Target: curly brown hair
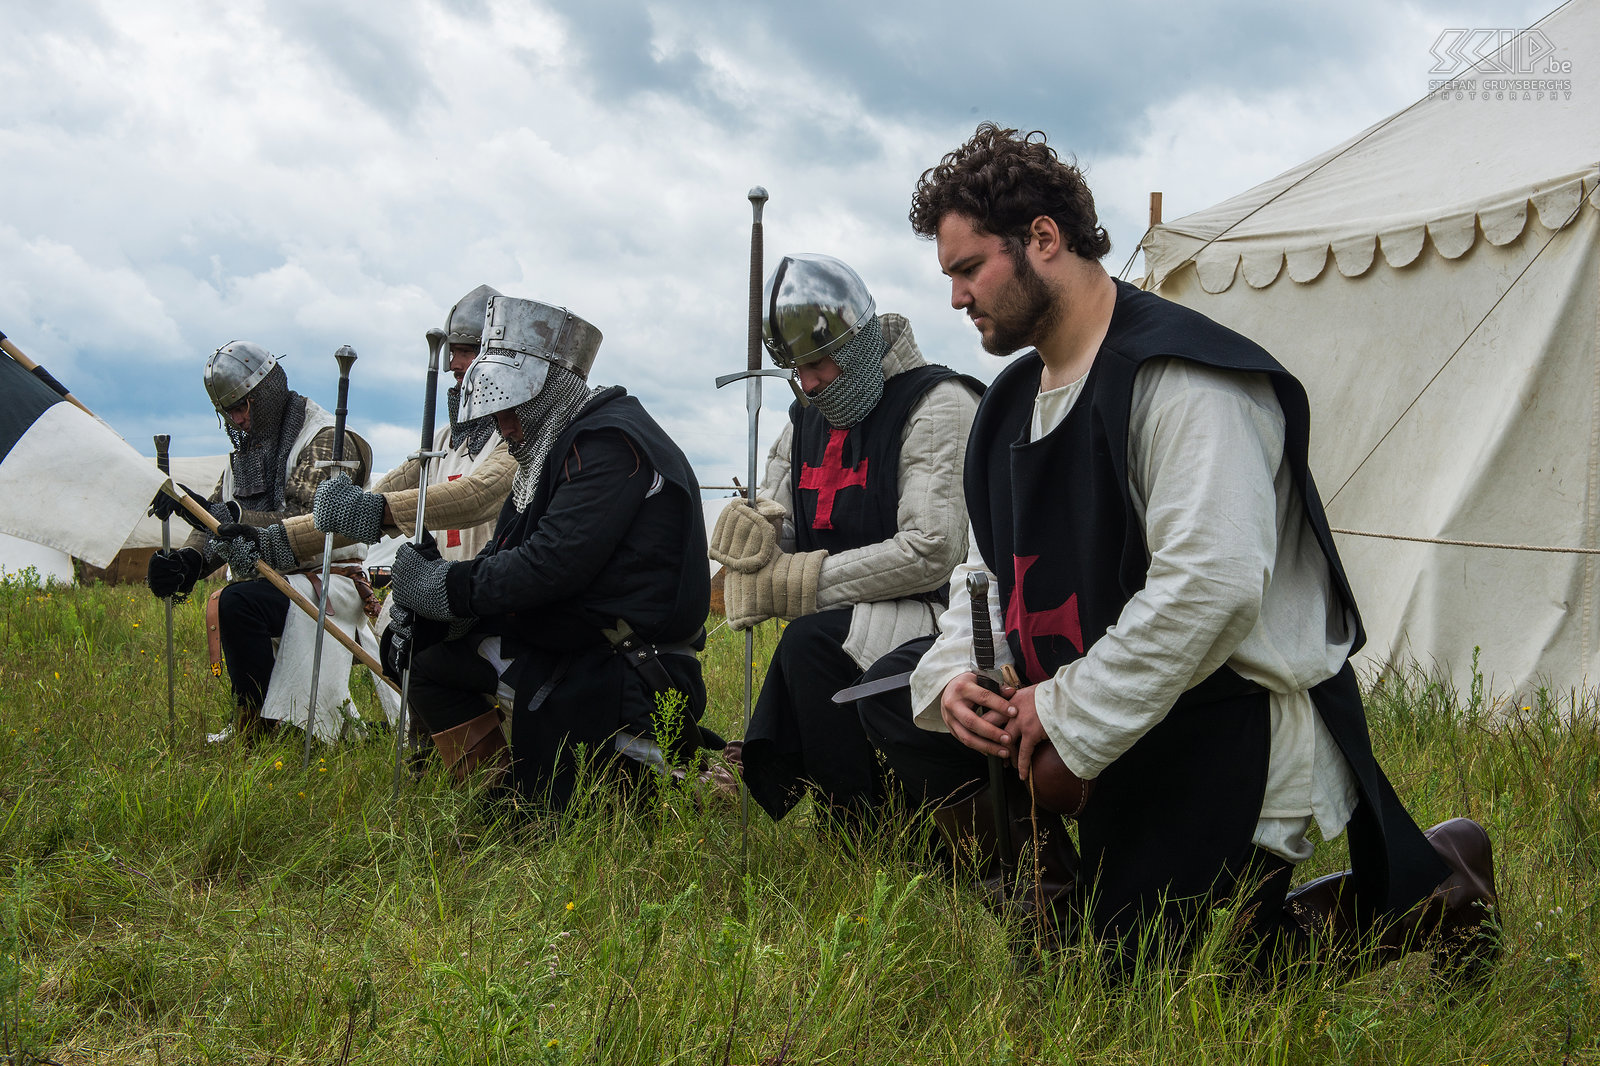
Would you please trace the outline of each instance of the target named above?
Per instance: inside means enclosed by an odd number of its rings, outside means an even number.
[[[944,217],[952,213],[968,217],[979,231],[1001,237],[1013,258],[1020,258],[1029,240],[1029,228],[1034,219],[1045,214],[1055,220],[1070,251],[1086,259],[1099,260],[1109,253],[1112,244],[1107,233],[1098,223],[1093,196],[1075,162],[1063,162],[1046,142],[1045,133],[1036,130],[1020,136],[1017,129],[1003,129],[991,122],[983,122],[965,144],[944,156],[938,165],[923,172],[917,184],[909,216],[914,231],[923,238],[934,238]]]

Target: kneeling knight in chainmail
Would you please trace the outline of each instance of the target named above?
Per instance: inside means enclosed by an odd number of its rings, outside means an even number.
[[[289,388],[283,367],[268,349],[248,341],[234,341],[217,349],[206,362],[204,384],[234,447],[228,466],[206,505],[229,535],[219,538],[197,528],[184,547],[154,555],[146,581],[156,596],[187,595],[200,577],[228,562],[235,582],[213,593],[206,612],[213,670],[220,675],[225,660],[237,710],[233,724],[208,739],[218,741],[241,735],[247,740],[273,730],[280,721],[305,724],[317,620],[291,608],[288,597],[255,574],[258,558],[284,573],[289,583],[310,600],[318,600],[322,561],[321,541],[295,555],[283,533],[285,519],[311,513],[317,489],[331,474],[336,430],[333,414]],[[328,589],[329,616],[346,632],[373,643],[367,622],[379,609],[361,562],[366,546],[357,544],[335,548]],[[325,645],[312,730],[321,740],[335,740],[345,727],[351,654],[331,641]],[[363,486],[369,478],[372,452],[366,441],[346,429],[344,453],[352,482]],[[157,514],[187,516],[162,494],[153,504]]]
[[[397,670],[411,642],[411,701],[443,761],[460,781],[480,766],[497,782],[507,773],[521,797],[561,810],[574,793],[579,745],[603,759],[618,756],[665,770],[703,745],[697,723],[707,699],[698,659],[709,601],[705,530],[696,477],[685,456],[638,401],[619,386],[590,389],[586,380],[602,339],[596,327],[564,309],[528,300],[494,295],[488,303],[481,353],[461,384],[460,414],[468,420],[493,415],[519,468],[489,543],[470,561],[447,561],[408,544],[399,549],[392,571],[391,595],[415,620],[396,610],[385,644],[385,664]],[[447,638],[428,645],[429,620],[448,628]],[[506,708],[513,724],[509,745],[502,726]]]

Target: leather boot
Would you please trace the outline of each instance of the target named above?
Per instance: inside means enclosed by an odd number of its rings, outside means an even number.
[[[1027,789],[1009,771],[1005,776],[1012,853],[1018,856],[1019,870],[1004,867],[996,835],[994,799],[988,786],[933,810],[933,819],[959,864],[975,856],[977,872],[991,905],[999,909],[1013,908],[1025,915],[1041,915],[1047,935],[1061,930],[1067,917],[1067,906],[1077,878],[1078,856],[1068,835],[1065,820],[1041,807],[1034,809]],[[1035,814],[1037,819],[1038,849],[1034,850]]]
[[[490,710],[466,722],[432,735],[432,740],[439,757],[458,783],[465,782],[469,775],[481,768],[485,770],[485,782],[491,786],[499,784],[511,768],[511,754],[501,723],[501,713],[497,710]]]
[[[1501,952],[1495,920],[1497,900],[1491,842],[1484,828],[1468,818],[1455,818],[1428,829],[1424,835],[1452,872],[1423,900],[1400,917],[1379,928],[1363,928],[1356,915],[1351,871],[1324,876],[1290,892],[1284,902],[1285,917],[1306,937],[1328,945],[1352,965],[1362,949],[1367,948],[1373,965],[1381,965],[1428,946],[1434,950],[1433,969],[1443,976],[1470,980],[1480,976]]]

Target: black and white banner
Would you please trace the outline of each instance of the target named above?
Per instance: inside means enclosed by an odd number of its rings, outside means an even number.
[[[64,551],[95,566],[106,567],[120,549],[166,479],[151,461],[137,452],[104,423],[80,410],[11,358],[0,353],[0,532]]]

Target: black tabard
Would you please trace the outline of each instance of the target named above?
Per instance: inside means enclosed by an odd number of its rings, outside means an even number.
[[[706,537],[697,479],[684,454],[636,400],[615,386],[593,399],[555,442],[529,506],[519,515],[508,498],[491,539],[477,557],[481,559],[516,547],[532,536],[558,487],[563,462],[580,434],[608,430],[620,431],[637,447],[668,485],[661,493],[645,500],[617,552],[628,552],[629,559],[613,561],[590,586],[570,601],[543,605],[536,610],[484,622],[530,652],[519,657],[507,679],[517,690],[519,705],[525,703],[558,661],[588,654],[608,664],[616,659],[601,630],[624,618],[644,640],[661,645],[688,643],[701,634],[709,603],[709,573],[704,561]]]
[[[1130,492],[1127,471],[1128,435],[1135,374],[1151,358],[1183,358],[1218,370],[1265,374],[1270,378],[1286,419],[1285,455],[1314,535],[1326,558],[1339,604],[1355,621],[1354,653],[1366,638],[1307,463],[1309,409],[1301,384],[1255,343],[1189,309],[1117,281],[1117,299],[1108,331],[1078,399],[1062,424],[1038,442],[1027,439],[1043,363],[1033,351],[1003,369],[980,403],[966,455],[965,492],[977,545],[998,580],[1012,654],[1031,684],[1051,676],[1094,646],[1145,582],[1150,556]],[[1358,691],[1347,663],[1344,672],[1310,690],[1319,712],[1357,777],[1362,802],[1350,825],[1359,894],[1373,907],[1402,910],[1429,892],[1447,873],[1399,803],[1373,758]],[[1217,700],[1253,700],[1261,690],[1224,667],[1178,700],[1169,719],[1192,707],[1214,714]],[[1226,753],[1173,750],[1174,758],[1226,758]],[[1254,791],[1255,815],[1262,795],[1252,782],[1239,786]],[[1266,765],[1262,758],[1258,776],[1264,788]]]
[[[886,379],[882,398],[863,420],[847,430],[832,427],[817,407],[791,403],[790,418],[794,428],[791,458],[796,551],[826,550],[834,553],[888,540],[898,532],[899,469],[905,422],[914,406],[931,387],[956,377],[980,396],[984,386],[943,366],[930,364],[911,369]]]

